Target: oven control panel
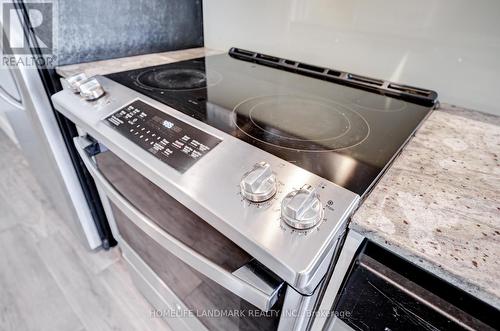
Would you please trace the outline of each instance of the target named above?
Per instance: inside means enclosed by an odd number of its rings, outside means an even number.
[[[136,100],[120,109],[105,119],[106,123],[126,137],[156,157],[175,169],[182,173],[188,169],[222,141],[214,136],[198,129],[172,116],[167,114],[140,100]]]
[[[269,210],[277,216],[271,220],[280,220],[275,224],[279,224],[283,231],[305,235],[314,231],[320,231],[320,226],[330,219],[336,220],[339,216],[332,216],[336,209],[336,204],[333,199],[325,199],[333,196],[327,183],[323,181],[311,180],[299,181],[290,187],[278,179],[280,170],[287,167],[285,163],[280,163],[276,168],[277,172],[273,171],[270,163],[262,161],[255,164],[244,173],[238,186],[242,204],[241,208],[256,208],[265,212]]]

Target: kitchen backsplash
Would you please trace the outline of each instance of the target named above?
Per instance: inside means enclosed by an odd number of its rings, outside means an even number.
[[[63,65],[157,52],[203,46],[202,12],[201,0],[188,1],[184,0],[91,0],[84,1],[73,0],[58,0],[58,65]]]
[[[203,2],[205,47],[224,49],[235,46],[364,75],[400,82],[435,90],[439,92],[441,101],[500,115],[500,38],[498,34],[500,27],[500,0],[473,1],[463,0],[279,0],[272,1],[262,0],[245,1],[219,0]]]

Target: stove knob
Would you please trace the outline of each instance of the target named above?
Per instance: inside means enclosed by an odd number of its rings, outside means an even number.
[[[322,204],[316,189],[309,185],[304,185],[301,189],[291,192],[282,200],[281,207],[281,219],[290,226],[297,229],[307,229],[312,227],[319,223],[322,218],[323,213]]]
[[[98,99],[105,94],[105,92],[100,83],[95,78],[91,78],[79,86],[80,91],[80,95],[88,101],[92,101]]]
[[[79,93],[80,91],[80,85],[86,81],[87,79],[87,77],[85,73],[80,73],[66,78],[66,82],[67,82],[71,90],[75,93]]]
[[[262,202],[270,199],[276,194],[277,188],[277,183],[275,175],[272,172],[270,164],[265,162],[261,162],[254,165],[253,169],[244,175],[240,183],[240,190],[243,197],[252,202]]]

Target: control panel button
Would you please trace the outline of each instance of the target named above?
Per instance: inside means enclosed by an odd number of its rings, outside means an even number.
[[[291,192],[285,196],[281,204],[281,217],[284,222],[290,226],[297,229],[307,229],[312,227],[319,223],[323,215],[323,208],[316,189],[311,186],[306,184],[301,189]]]
[[[270,199],[276,194],[277,188],[277,183],[276,178],[272,171],[270,164],[266,162],[261,162],[254,165],[253,169],[246,173],[243,177],[240,183],[240,190],[243,197],[249,201],[259,203]]]
[[[75,93],[79,93],[80,91],[80,85],[86,81],[87,79],[87,75],[84,73],[80,73],[66,78],[66,82],[67,82],[71,90]]]
[[[128,139],[166,164],[181,173],[183,173],[215,148],[222,140],[150,105],[140,100],[136,100],[119,109],[103,120],[108,125]]]
[[[104,95],[104,90],[99,82],[94,78],[93,78],[86,81],[79,86],[80,91],[80,95],[84,98],[89,101],[92,101],[97,99]]]

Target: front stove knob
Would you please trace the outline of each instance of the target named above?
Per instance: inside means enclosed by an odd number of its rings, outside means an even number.
[[[272,172],[270,164],[265,162],[261,162],[254,165],[253,169],[244,175],[240,183],[240,191],[243,197],[252,202],[259,203],[270,199],[276,194],[277,188],[277,183],[275,175]]]
[[[80,91],[80,95],[84,98],[89,101],[93,101],[98,99],[102,96],[103,96],[105,92],[100,83],[94,78],[88,80],[79,86]]]
[[[67,78],[66,77],[66,82],[67,82],[71,90],[75,93],[79,93],[80,91],[80,85],[86,81],[87,79],[87,75],[84,73],[80,73]]]
[[[316,189],[309,185],[304,185],[301,189],[291,192],[282,200],[281,207],[281,219],[290,226],[297,229],[308,229],[319,223],[323,216],[322,204]]]

